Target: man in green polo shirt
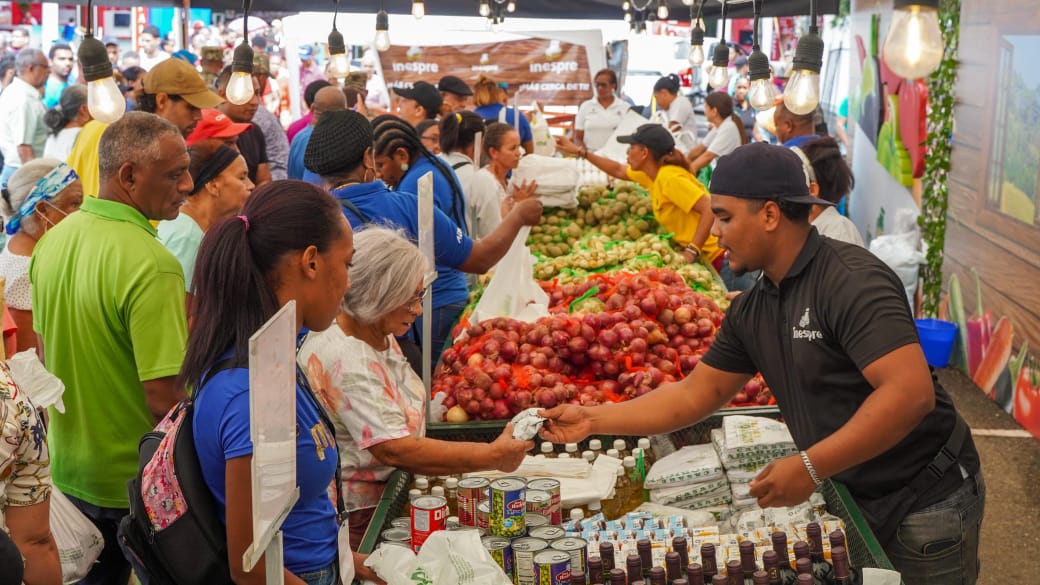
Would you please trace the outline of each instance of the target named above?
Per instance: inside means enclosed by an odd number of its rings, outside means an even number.
[[[87,198],[81,209],[46,234],[35,248],[30,269],[35,327],[42,341],[41,352],[48,369],[66,383],[65,414],[51,409],[49,435],[53,481],[100,529],[106,542],[100,559],[83,583],[127,583],[130,568],[121,554],[116,534],[119,519],[128,512],[127,481],[137,473],[139,440],[186,393],[174,383],[182,363],[186,339],[183,273],[175,257],[160,244],[149,220],[173,220],[192,187],[185,144],[178,127],[153,114],[132,111],[106,129],[99,142],[100,189],[97,198]]]

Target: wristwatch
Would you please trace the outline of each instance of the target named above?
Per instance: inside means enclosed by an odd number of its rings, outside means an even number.
[[[700,249],[692,245],[689,245],[684,248],[684,251],[688,252],[693,253],[695,260],[700,257],[701,251]]]

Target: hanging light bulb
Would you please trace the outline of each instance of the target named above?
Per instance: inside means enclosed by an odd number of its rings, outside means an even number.
[[[419,19],[423,18],[425,15],[425,7],[424,0],[413,0],[411,13],[414,18]]]
[[[375,49],[380,52],[384,52],[390,48],[391,43],[388,31],[388,16],[385,10],[381,10],[377,13],[376,20],[376,34],[374,40]]]
[[[813,112],[819,104],[820,88],[820,74],[824,49],[824,44],[817,31],[814,14],[812,24],[808,33],[799,39],[792,65],[793,72],[784,91],[784,105],[790,111],[798,115],[804,115]]]
[[[490,16],[491,12],[490,4],[488,0],[481,0],[478,10],[479,15],[486,18]]]
[[[622,10],[626,12],[630,10],[630,4],[628,0],[625,0],[622,5]]]
[[[632,22],[632,15],[631,13],[626,11],[623,18],[625,22],[630,23]]]
[[[226,97],[229,102],[236,105],[241,105],[250,101],[254,96],[254,83],[252,75],[253,69],[253,52],[245,37],[242,43],[235,50],[232,65],[232,74],[226,88]]]
[[[754,109],[761,111],[773,107],[779,93],[771,78],[768,58],[756,45],[754,50],[748,58],[750,87],[748,94],[748,101]]]
[[[719,90],[727,89],[729,81],[729,71],[728,67],[729,59],[729,47],[725,44],[724,40],[720,40],[714,51],[712,65],[709,73],[708,82],[712,88]]]
[[[349,62],[346,53],[345,41],[343,35],[336,28],[334,15],[333,29],[328,38],[328,47],[330,56],[329,75],[334,78],[341,79],[346,78],[349,73]]]
[[[691,66],[698,67],[704,63],[705,57],[703,46],[705,32],[699,24],[694,26],[691,32],[691,44],[688,59]]]
[[[669,16],[669,11],[667,5],[664,1],[659,1],[657,9],[657,18],[660,20],[667,20]]]
[[[507,3],[506,9],[508,13],[515,13],[516,9],[516,5],[515,1],[511,0]]]
[[[87,100],[88,108],[93,118],[105,123],[112,123],[120,119],[125,112],[126,102],[113,77],[113,68],[107,57],[107,51],[102,42],[94,38],[89,31],[83,39],[78,50],[78,58],[88,90]]]
[[[895,74],[907,79],[916,79],[928,76],[937,69],[942,59],[944,47],[937,14],[938,0],[895,0],[893,19],[883,44],[883,57],[886,64]]]

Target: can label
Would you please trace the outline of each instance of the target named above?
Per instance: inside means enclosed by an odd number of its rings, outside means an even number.
[[[547,517],[551,517],[551,495],[547,492],[528,488],[525,496],[527,511],[531,513],[541,514]]]
[[[466,526],[477,526],[477,508],[480,503],[487,499],[487,489],[490,482],[485,478],[474,477],[470,478],[465,478],[459,481],[457,492],[458,513],[460,524]]]
[[[436,531],[445,529],[445,522],[448,515],[447,499],[439,496],[421,496],[411,501],[411,542],[413,551],[418,552],[430,534]]]
[[[518,537],[526,534],[526,502],[525,498],[526,484],[521,478],[501,478],[491,483],[490,490],[490,506],[488,520],[488,528],[492,535],[511,537]]]
[[[548,526],[531,529],[529,536],[537,538],[551,542],[566,536],[566,532],[561,526]]]
[[[512,544],[514,556],[514,566],[516,573],[516,579],[515,581],[517,585],[535,585],[536,581],[536,577],[534,569],[534,555],[549,548],[548,542],[540,539],[529,537],[525,537],[514,540]]]
[[[563,524],[563,512],[561,500],[560,483],[557,479],[543,478],[529,481],[527,486],[529,490],[534,490],[547,492],[550,496],[549,513],[542,512],[549,516],[551,524],[555,526]]]
[[[552,542],[550,546],[553,549],[570,554],[571,562],[570,567],[572,571],[576,570],[580,570],[587,573],[587,550],[588,542],[582,538],[572,537],[566,537]]]
[[[490,507],[489,502],[481,502],[477,507],[476,520],[476,527],[481,530],[487,531],[489,524],[489,511]]]
[[[486,536],[481,539],[482,543],[492,557],[510,579],[515,582],[516,577],[515,572],[515,564],[514,553],[511,542],[508,538],[497,536]]]
[[[536,585],[571,585],[570,555],[564,552],[555,550],[546,550],[535,554],[534,561],[536,580]]]

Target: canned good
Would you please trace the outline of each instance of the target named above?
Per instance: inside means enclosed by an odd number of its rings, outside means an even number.
[[[422,496],[411,501],[411,543],[413,551],[418,552],[431,533],[445,529],[445,522],[448,515],[447,499],[437,496]]]
[[[486,536],[481,539],[482,543],[492,557],[508,577],[515,582],[515,564],[514,553],[510,539],[498,536]]]
[[[477,526],[477,508],[479,504],[487,499],[486,491],[491,482],[487,478],[471,477],[459,480],[457,490],[457,496],[458,513],[460,524],[466,526]]]
[[[534,568],[534,555],[541,551],[549,548],[549,543],[541,539],[530,537],[525,537],[514,540],[512,544],[514,556],[514,568],[516,572],[516,579],[515,581],[517,585],[535,585],[536,579]]]
[[[411,533],[409,529],[405,528],[392,527],[381,532],[381,537],[383,541],[405,543],[409,543],[411,539]]]
[[[411,520],[410,516],[405,516],[392,519],[390,523],[391,527],[396,528],[403,528],[410,531],[411,525]]]
[[[527,532],[529,533],[532,529],[540,527],[545,527],[549,526],[549,518],[545,515],[529,512],[528,512],[525,519]]]
[[[477,516],[476,528],[487,531],[489,523],[489,514],[490,506],[489,502],[481,502],[477,507]]]
[[[552,549],[568,553],[571,558],[571,562],[570,566],[572,571],[580,570],[584,573],[587,572],[587,550],[588,542],[584,539],[576,537],[566,537],[553,541],[550,545]]]
[[[452,530],[459,529],[461,526],[459,522],[458,517],[454,516],[449,516],[446,520],[445,525],[447,530]]]
[[[559,526],[546,526],[533,529],[530,531],[529,536],[541,539],[550,542],[565,537],[566,533],[565,529]]]
[[[534,568],[536,576],[535,585],[571,585],[570,554],[552,549],[539,552],[534,557]]]
[[[526,503],[525,499],[526,483],[523,479],[512,477],[498,479],[491,483],[489,504],[488,529],[493,535],[509,537],[516,537],[523,536],[526,532]]]
[[[402,542],[384,541],[386,542],[381,543],[381,546],[391,546],[402,547],[406,549],[411,550],[410,544]]]
[[[561,525],[563,521],[563,511],[561,501],[560,483],[559,480],[548,478],[530,480],[527,485],[529,490],[543,491],[549,493],[550,498],[549,512],[545,514],[550,517],[550,525]]]
[[[527,512],[539,514],[549,517],[551,516],[551,495],[547,492],[539,490],[528,489],[525,496]]]

